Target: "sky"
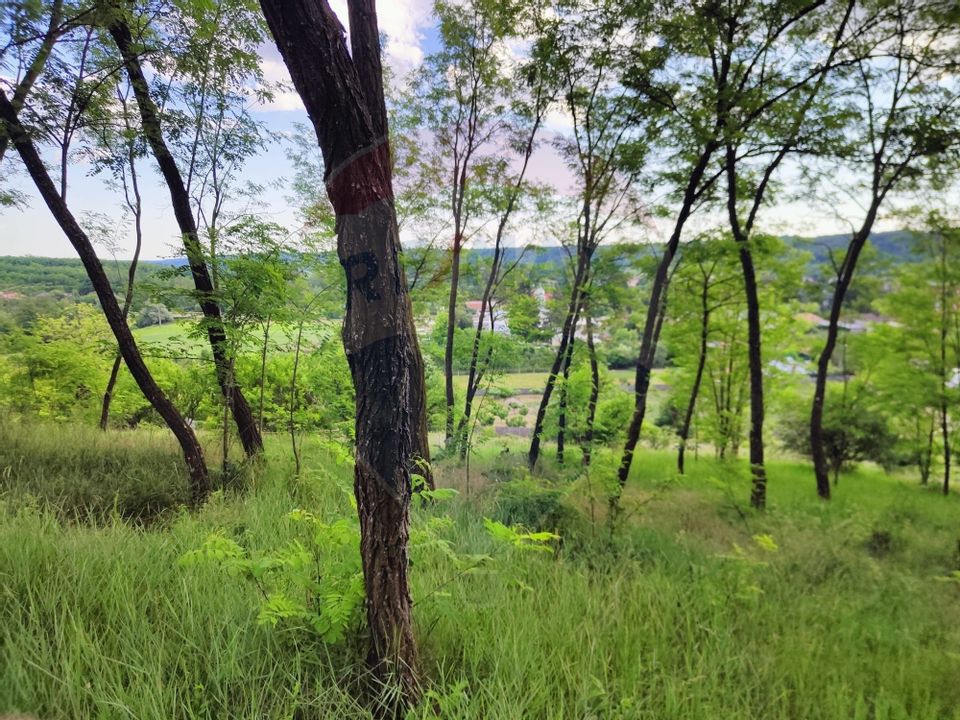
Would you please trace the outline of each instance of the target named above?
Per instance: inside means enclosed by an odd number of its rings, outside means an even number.
[[[28,206],[22,209],[0,209],[0,255],[63,257],[75,257],[75,253],[38,195],[30,179],[19,166],[19,159],[11,149],[0,164],[0,180],[6,188],[12,186],[26,195]],[[385,61],[400,75],[413,70],[436,45],[436,32],[431,0],[391,0],[377,4],[381,30],[387,37]],[[119,257],[129,257],[132,250],[132,231],[121,223],[122,212],[117,197],[100,176],[91,175],[89,166],[80,163],[71,168],[67,199],[72,211],[92,236],[93,214],[109,216]],[[283,143],[273,143],[260,155],[248,162],[243,177],[268,188],[261,198],[264,216],[290,227],[296,226],[296,212],[288,200],[289,192],[281,186],[292,174]],[[144,183],[144,259],[166,258],[183,254],[167,191],[151,168],[148,181]],[[269,105],[256,108],[253,115],[272,132],[280,135],[291,132],[297,123],[310,124],[297,93],[290,88],[287,92],[278,93]],[[266,44],[262,47],[263,69],[267,80],[289,82],[289,76],[274,45]],[[331,0],[331,5],[341,18],[346,19],[346,0]],[[98,249],[102,257],[110,257],[105,243],[100,242]],[[56,167],[51,164],[48,169],[55,173]]]
[[[0,166],[0,180],[22,191],[28,200],[26,209],[0,209],[0,255],[23,255],[57,257],[75,257],[74,251],[39,198],[30,180],[18,166],[20,160],[10,151]],[[109,258],[108,244],[113,244],[119,257],[129,257],[132,252],[132,230],[121,221],[122,214],[116,193],[107,187],[103,177],[92,175],[88,166],[79,164],[71,168],[68,201],[74,214],[99,246],[102,257]],[[431,0],[391,0],[379,3],[378,12],[381,30],[386,35],[385,60],[399,78],[413,69],[437,46],[437,33]],[[292,174],[284,144],[278,141],[247,163],[242,177],[266,188],[260,197],[262,217],[293,229],[297,224],[297,213],[284,186]],[[151,168],[144,186],[144,260],[180,256],[180,242],[167,191]],[[850,225],[838,219],[832,209],[818,210],[815,203],[799,201],[778,207],[767,215],[772,226],[784,233],[811,235],[846,232]],[[269,105],[257,107],[253,115],[275,134],[289,134],[297,123],[310,124],[298,95],[291,89],[277,94]],[[563,192],[570,190],[571,176],[549,145],[545,143],[532,159],[530,174],[534,180],[551,181]],[[271,44],[262,46],[262,66],[267,80],[289,82],[289,76],[275,47]],[[95,215],[108,218],[97,225],[110,227],[110,243],[105,242],[92,230]],[[339,17],[346,19],[346,0],[330,0]],[[536,240],[517,233],[514,244]],[[555,128],[563,124],[563,118],[553,118]],[[656,239],[660,229],[654,226],[651,239]]]

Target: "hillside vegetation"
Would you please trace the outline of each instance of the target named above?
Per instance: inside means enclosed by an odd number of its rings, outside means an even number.
[[[408,717],[479,718],[869,718],[960,718],[960,655],[960,559],[956,526],[957,503],[866,467],[842,478],[843,495],[827,506],[810,494],[807,468],[797,462],[772,462],[770,510],[762,516],[747,509],[732,488],[744,482],[746,468],[695,460],[683,480],[674,476],[671,455],[647,450],[636,464],[623,522],[612,532],[590,508],[590,486],[555,471],[535,482],[508,455],[477,459],[469,496],[461,467],[438,467],[439,485],[460,488],[457,497],[414,509],[412,583],[429,694]],[[308,508],[327,522],[350,521],[350,466],[323,444],[307,443],[304,473],[296,480],[284,445],[270,442],[267,471],[236,480],[195,514],[175,508],[187,485],[170,441],[116,431],[91,446],[92,433],[0,425],[3,499],[0,531],[0,712],[57,717],[369,717],[352,694],[363,664],[356,637],[325,644],[293,618],[271,626],[257,622],[263,600],[254,584],[212,562],[184,565],[181,559],[216,533],[233,540],[254,556],[269,556],[293,542],[310,543],[303,527],[287,518],[295,508]],[[498,541],[484,528],[483,517],[557,532],[548,552],[520,549]]]

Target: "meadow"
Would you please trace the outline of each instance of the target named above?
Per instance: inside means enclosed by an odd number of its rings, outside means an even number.
[[[770,462],[770,507],[763,515],[748,509],[745,466],[691,458],[687,477],[676,477],[671,452],[646,450],[637,458],[619,521],[609,525],[595,489],[610,474],[615,458],[600,451],[590,476],[549,465],[536,482],[523,470],[521,449],[499,444],[480,449],[468,488],[462,467],[439,462],[437,484],[461,491],[453,499],[415,504],[412,541],[414,613],[427,694],[409,718],[826,718],[940,720],[960,717],[960,545],[956,521],[958,501],[868,466],[843,475],[832,503],[817,501],[808,464],[787,460]],[[272,627],[258,623],[258,589],[216,566],[184,566],[180,559],[217,532],[256,555],[298,539],[303,530],[289,520],[290,510],[304,508],[331,522],[350,517],[351,464],[327,442],[307,440],[302,476],[296,478],[283,442],[270,438],[265,464],[232,478],[199,510],[191,513],[177,505],[187,492],[175,446],[160,431],[113,432],[0,423],[0,713],[48,718],[369,718],[356,692],[363,675],[362,630],[327,644],[302,626]],[[548,553],[502,546],[485,530],[484,517],[560,534]]]

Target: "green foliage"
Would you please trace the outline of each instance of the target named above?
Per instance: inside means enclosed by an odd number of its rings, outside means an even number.
[[[840,398],[840,393],[832,393],[828,395],[823,418],[823,437],[825,453],[834,477],[838,477],[841,469],[849,469],[855,462],[869,460],[889,469],[894,463],[897,438],[889,429],[889,421],[883,409],[875,404],[868,404],[862,397],[865,393],[854,388]],[[810,434],[809,417],[807,413],[795,413],[784,418],[780,426],[780,436],[786,448],[806,456],[810,454]]]
[[[563,488],[545,485],[528,476],[524,476],[497,484],[496,488],[495,517],[507,525],[549,530],[561,530],[567,527],[573,514],[566,502],[567,491]]]
[[[543,327],[541,319],[541,306],[535,297],[523,294],[517,294],[511,298],[507,305],[507,323],[512,335],[527,343],[543,342],[549,340],[553,333],[551,329]]]
[[[255,556],[221,531],[208,536],[200,547],[183,555],[180,562],[185,568],[209,562],[232,575],[241,577],[256,586],[262,598],[257,621],[296,636],[309,629],[326,643],[336,644],[345,641],[349,629],[359,627],[364,590],[359,551],[359,527],[356,520],[340,519],[328,524],[308,511],[297,509],[288,514],[287,519],[303,527],[303,537],[271,553]]]
[[[173,322],[174,318],[172,314],[165,305],[157,303],[149,303],[144,306],[138,314],[136,326],[140,328],[163,324]]]
[[[112,335],[98,308],[84,304],[74,304],[61,315],[36,318],[29,330],[17,333],[8,340],[9,356],[17,369],[8,375],[2,392],[16,411],[47,420],[91,420],[96,417],[115,351]],[[128,412],[142,403],[138,390],[127,386],[116,393],[118,413]]]
[[[509,527],[497,521],[484,517],[484,526],[490,534],[497,542],[509,545],[513,548],[527,551],[552,552],[553,548],[547,544],[552,541],[559,540],[560,536],[554,533],[545,531],[533,532],[526,532],[517,527]]]

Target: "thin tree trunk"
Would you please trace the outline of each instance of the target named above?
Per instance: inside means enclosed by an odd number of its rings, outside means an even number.
[[[711,141],[705,147],[692,170],[685,190],[684,197],[674,228],[658,264],[653,283],[637,362],[634,391],[635,407],[628,430],[621,461],[618,470],[618,488],[610,499],[611,507],[616,507],[628,479],[634,453],[639,439],[646,410],[650,379],[662,325],[671,270],[685,224],[689,217],[697,200],[701,183],[710,160],[717,148],[716,141]]]
[[[940,287],[940,311],[941,315],[939,339],[940,383],[940,396],[941,436],[943,444],[943,454],[944,470],[942,491],[945,496],[949,494],[951,468],[951,459],[949,410],[946,385],[948,381],[947,354],[947,341],[949,321],[948,317],[951,301],[948,291],[946,274],[948,270],[946,240],[941,237]]]
[[[493,295],[503,278],[500,274],[504,253],[502,242],[506,228],[522,189],[524,180],[534,148],[534,142],[542,121],[544,107],[539,104],[540,97],[538,93],[537,112],[525,145],[522,166],[516,177],[506,206],[499,219],[494,245],[490,271],[485,284],[472,345],[463,413],[457,429],[457,442],[461,444],[460,452],[461,462],[466,458],[468,442],[468,427],[470,422],[473,402],[477,391],[481,384],[492,352],[488,351],[485,364],[481,365],[479,359],[485,316],[493,302]],[[491,333],[495,332],[494,317],[491,309],[490,316]]]
[[[115,16],[108,30],[119,50],[137,102],[146,138],[168,188],[206,326],[221,394],[229,405],[244,451],[249,458],[257,455],[263,450],[263,441],[251,408],[240,388],[236,387],[231,376],[228,340],[220,306],[216,300],[214,287],[205,259],[191,205],[191,201],[177,164],[164,139],[159,110],[150,95],[149,86],[136,50],[130,28],[124,19]]]
[[[491,293],[485,290],[476,332],[474,338],[467,384],[463,415],[458,424],[456,433],[461,463],[467,459],[470,446],[470,438],[474,432],[470,430],[473,411],[473,403],[491,360],[493,350],[492,346],[488,348],[482,365],[479,360],[479,354],[483,323],[490,298]],[[490,315],[491,333],[494,332],[494,314],[490,307]]]
[[[327,191],[336,213],[339,255],[348,283],[343,339],[356,392],[356,454],[354,486],[361,532],[361,550],[370,641],[368,663],[382,695],[377,715],[402,717],[407,707],[418,699],[417,649],[413,634],[408,576],[409,509],[412,467],[419,449],[418,432],[424,423],[422,369],[406,279],[399,258],[399,235],[392,198],[388,144],[375,128],[387,126],[382,104],[370,94],[382,90],[377,23],[373,0],[349,0],[353,57],[346,48],[341,25],[326,0],[260,0],[269,28],[313,123],[324,158]],[[399,685],[400,694],[387,693]]]
[[[459,281],[462,240],[459,234],[454,238],[454,242],[451,252],[451,285],[449,294],[444,356],[444,369],[446,412],[445,419],[445,446],[450,449],[454,440],[454,405],[455,401],[453,377],[453,360],[456,323],[456,313]]]
[[[265,384],[265,376],[271,318],[268,314],[264,327],[264,337],[261,355],[260,381],[258,415],[258,427],[262,435],[264,426],[263,420],[264,416]]]
[[[708,349],[710,310],[708,303],[709,297],[709,278],[705,274],[701,295],[701,329],[696,372],[682,423],[679,432],[679,442],[677,460],[677,466],[679,474],[684,474],[685,470],[684,460],[686,447],[705,368]]]
[[[589,266],[589,255],[584,252],[578,253],[577,269],[574,276],[574,281],[567,313],[562,330],[560,344],[553,362],[539,406],[532,435],[530,448],[528,452],[528,466],[533,470],[539,458],[544,423],[548,406],[556,383],[556,379],[561,372],[566,355],[567,347],[572,340],[581,303],[582,288]]]
[[[594,432],[594,425],[598,401],[600,380],[599,375],[599,365],[594,340],[593,327],[592,308],[589,292],[584,302],[583,314],[585,314],[586,334],[586,340],[591,372],[591,389],[587,409],[586,428],[582,446],[582,465],[587,468],[591,463]]]
[[[122,363],[122,356],[118,351],[114,358],[106,387],[104,393],[101,405],[101,410],[99,422],[99,427],[102,432],[108,430],[110,409],[114,390]]]
[[[749,452],[752,480],[751,505],[757,509],[764,509],[766,502],[766,473],[764,461],[764,444],[763,435],[764,413],[764,398],[760,308],[755,270],[751,251],[745,243],[740,248],[740,258],[743,274],[747,305],[748,341],[748,354],[750,381],[750,401],[751,419]]]
[[[568,344],[566,353],[563,364],[562,379],[558,408],[557,461],[560,466],[564,465],[566,427],[567,421],[566,413],[567,407],[568,385],[571,364],[576,342],[575,335],[577,322],[575,319],[574,328],[574,335]]]
[[[124,317],[105,272],[89,240],[58,193],[54,184],[31,140],[17,118],[17,114],[4,93],[0,90],[0,118],[6,122],[8,137],[12,140],[40,194],[68,239],[77,251],[96,293],[107,321],[115,337],[124,361],[145,397],[175,435],[181,447],[191,479],[191,493],[193,501],[199,503],[207,496],[210,490],[209,476],[201,447],[192,429],[156,383],[143,360],[133,335]]]
[[[133,144],[128,141],[127,150],[127,162],[130,173],[130,189],[133,193],[132,202],[125,182],[124,190],[127,203],[134,215],[135,241],[135,248],[128,272],[127,285],[122,308],[123,317],[127,321],[134,296],[134,288],[139,259],[142,247],[142,202],[135,162],[136,161]],[[115,358],[104,394],[99,425],[102,431],[108,428],[110,407],[122,360],[122,356],[118,353]],[[126,129],[130,130],[128,124]]]
[[[931,414],[929,431],[927,434],[927,440],[926,447],[920,450],[918,454],[918,464],[921,477],[921,485],[925,486],[928,484],[931,471],[936,420],[936,416]]]
[[[824,446],[823,427],[823,415],[830,363],[839,337],[839,323],[844,301],[852,281],[859,256],[870,236],[880,204],[876,197],[869,208],[863,224],[852,237],[843,260],[838,270],[837,279],[832,298],[826,338],[824,348],[818,359],[810,422],[810,442],[818,495],[826,501],[832,496],[828,474],[829,470]]]
[[[295,470],[298,477],[301,472],[301,459],[297,440],[295,416],[297,391],[297,379],[302,343],[302,334],[305,320],[301,319],[298,325],[297,339],[295,345],[294,362],[291,376],[290,399],[288,422],[288,426],[291,442],[291,447],[295,462]]]

